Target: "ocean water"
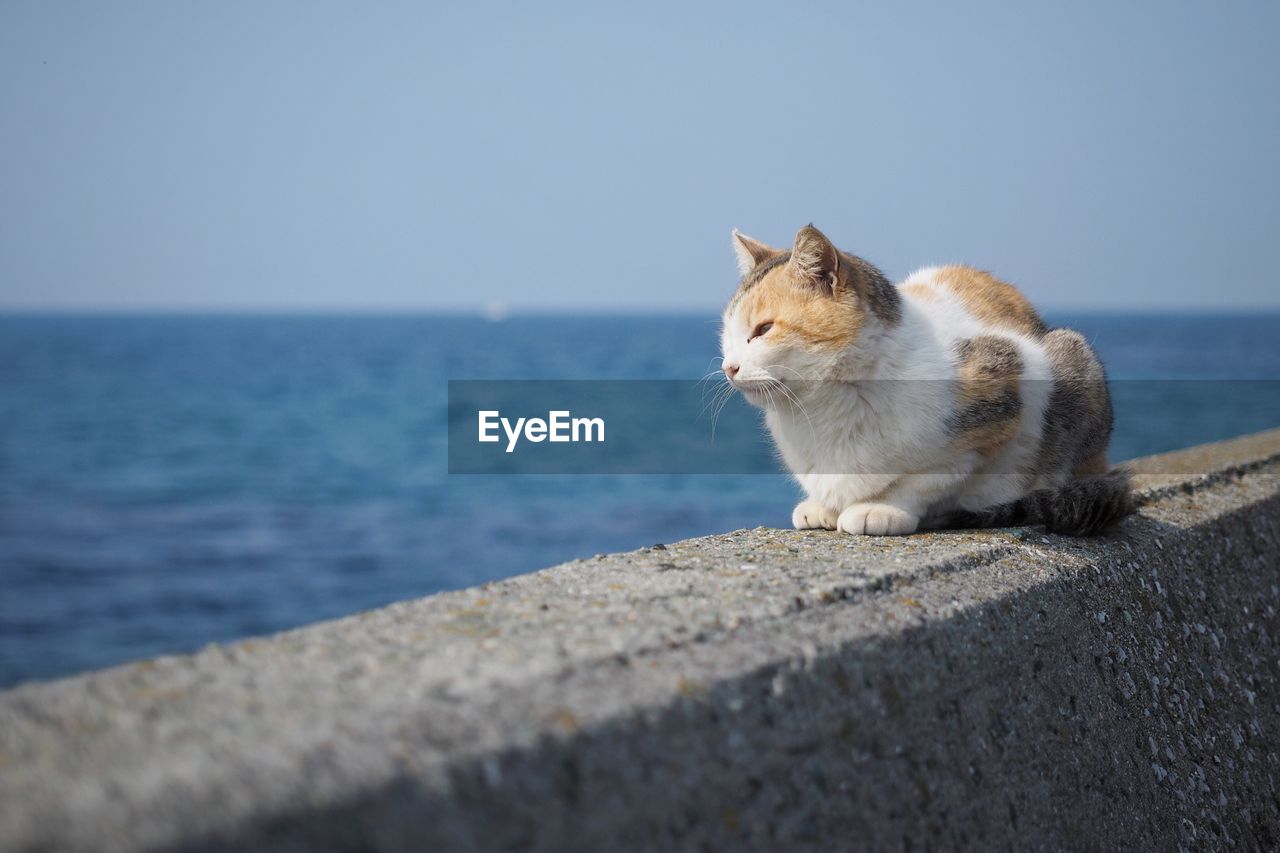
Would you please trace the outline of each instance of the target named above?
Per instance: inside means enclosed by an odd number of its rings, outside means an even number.
[[[412,597],[496,579],[594,553],[761,524],[786,526],[797,492],[783,476],[641,475],[460,476],[447,474],[446,390],[449,379],[696,379],[714,368],[718,327],[713,317],[516,317],[497,324],[467,317],[194,316],[70,317],[0,316],[0,686],[271,632]],[[1090,337],[1116,381],[1117,425],[1111,457],[1121,459],[1280,425],[1280,317],[1098,316],[1053,317]]]

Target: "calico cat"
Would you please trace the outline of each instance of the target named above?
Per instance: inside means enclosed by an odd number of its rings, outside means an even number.
[[[1040,524],[1052,532],[1088,536],[1109,530],[1134,509],[1127,473],[1110,470],[1105,456],[1114,418],[1102,365],[1081,334],[1068,329],[1050,329],[1015,287],[966,265],[923,268],[897,287],[869,262],[840,251],[813,225],[800,229],[790,251],[775,249],[733,231],[742,279],[722,318],[723,369],[730,384],[761,409],[778,451],[808,496],[793,511],[793,526],[875,535],[909,534],[919,528],[982,527]]]

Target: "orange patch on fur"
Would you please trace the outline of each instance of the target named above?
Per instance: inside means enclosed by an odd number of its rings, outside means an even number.
[[[808,349],[840,351],[848,348],[856,338],[866,315],[851,295],[833,297],[793,281],[788,266],[784,265],[768,272],[747,294],[742,308],[750,329],[763,322],[774,322],[773,334],[783,338],[793,338]]]
[[[937,290],[933,285],[920,282],[913,282],[900,287],[903,292],[912,296],[921,301],[931,302],[937,300]]]
[[[953,441],[958,450],[975,450],[985,455],[992,455],[1016,436],[1019,428],[1022,404],[1019,389],[1022,361],[1013,342],[995,336],[981,336],[962,342],[960,350],[962,360],[957,369],[957,409],[960,414],[956,425],[961,428]]]
[[[1046,333],[1048,328],[1030,303],[1016,288],[984,271],[961,265],[953,265],[940,268],[935,279],[941,286],[946,287],[964,304],[965,308],[979,320],[1037,337]]]

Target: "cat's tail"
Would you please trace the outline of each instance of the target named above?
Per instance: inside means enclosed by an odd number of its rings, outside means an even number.
[[[954,510],[929,526],[939,528],[980,528],[1043,525],[1047,532],[1079,536],[1091,536],[1107,532],[1136,510],[1138,503],[1132,491],[1129,471],[1115,470],[1105,474],[1085,476],[1071,481],[1058,488],[1034,491],[1014,501],[977,510]]]

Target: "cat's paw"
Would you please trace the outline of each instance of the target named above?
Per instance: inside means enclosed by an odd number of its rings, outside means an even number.
[[[838,517],[836,527],[843,532],[856,535],[903,535],[912,533],[917,529],[919,522],[918,517],[893,505],[872,503],[861,503],[848,506]]]
[[[792,521],[795,529],[821,529],[832,530],[836,529],[837,515],[835,511],[815,501],[807,500],[797,505],[793,512]]]

